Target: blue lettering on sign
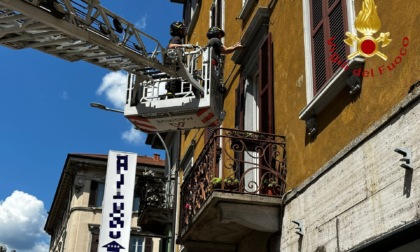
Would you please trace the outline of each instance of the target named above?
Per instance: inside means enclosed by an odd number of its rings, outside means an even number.
[[[120,231],[116,231],[116,234],[114,234],[114,231],[110,231],[109,236],[111,237],[109,238],[115,239],[119,239],[121,236],[121,232]]]
[[[111,219],[109,224],[111,228],[123,228],[124,226],[124,222],[122,218],[124,217],[124,213],[122,212],[124,209],[124,203],[120,203],[120,205],[117,204],[119,203],[114,202],[113,205],[113,213],[110,214]]]
[[[124,202],[117,202],[124,199],[124,195],[122,194],[124,182],[124,175],[123,171],[128,171],[128,156],[126,155],[124,156],[117,156],[116,173],[118,177],[116,181],[116,192],[113,196],[114,201],[113,202],[113,208],[112,213],[109,214],[110,219],[109,222],[109,229],[110,227],[109,237],[113,239],[117,239],[121,237],[121,232],[117,230],[112,229],[119,229],[124,228]]]

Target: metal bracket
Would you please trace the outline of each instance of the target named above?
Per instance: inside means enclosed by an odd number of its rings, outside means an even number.
[[[304,235],[304,221],[302,220],[292,220],[293,223],[297,225],[297,227],[295,229],[297,230],[296,233],[302,236]]]
[[[394,151],[404,156],[399,160],[406,163],[401,164],[400,166],[406,169],[413,169],[413,166],[411,164],[411,151],[410,149],[401,147],[402,148],[396,148]]]
[[[309,136],[313,136],[316,135],[317,131],[317,124],[316,119],[314,116],[306,120],[306,126],[308,130],[308,134]]]
[[[350,89],[349,94],[352,95],[353,95],[360,91],[361,87],[361,78],[356,76],[352,74],[351,76],[346,79],[346,83],[349,87]]]

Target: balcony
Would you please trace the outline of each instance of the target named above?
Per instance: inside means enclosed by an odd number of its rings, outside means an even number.
[[[161,236],[165,236],[168,229],[172,223],[172,202],[173,198],[171,194],[172,182],[167,182],[165,177],[160,176],[156,176],[153,174],[144,174],[146,175],[136,177],[136,183],[135,194],[139,199],[139,216],[137,225],[141,227],[142,231],[152,235]]]
[[[286,160],[285,137],[276,135],[231,129],[222,128],[215,131],[207,143],[189,172],[185,176],[184,181],[181,187],[179,237],[177,242],[187,247],[188,252],[212,250],[210,251],[236,251],[238,247],[244,246],[243,241],[252,234],[255,249],[266,246],[266,242],[273,233],[279,231],[280,225],[281,198],[285,192],[286,166]],[[218,249],[214,250],[216,245]]]

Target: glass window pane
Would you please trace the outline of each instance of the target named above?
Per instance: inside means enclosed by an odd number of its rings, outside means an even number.
[[[103,183],[98,183],[97,195],[96,202],[96,206],[98,207],[102,207],[102,203],[104,195],[104,190],[105,184]]]
[[[135,236],[130,236],[130,245],[129,252],[142,252],[143,250],[143,242],[144,238],[143,237]]]
[[[135,211],[139,211],[140,201],[140,197],[134,197],[133,202],[133,209],[131,210]]]

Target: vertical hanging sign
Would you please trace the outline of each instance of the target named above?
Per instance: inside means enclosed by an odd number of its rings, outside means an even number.
[[[102,220],[100,228],[100,232],[98,252],[113,251],[129,251],[129,246],[131,223],[135,178],[137,162],[137,154],[131,153],[113,151],[109,151],[104,194],[102,209]]]

